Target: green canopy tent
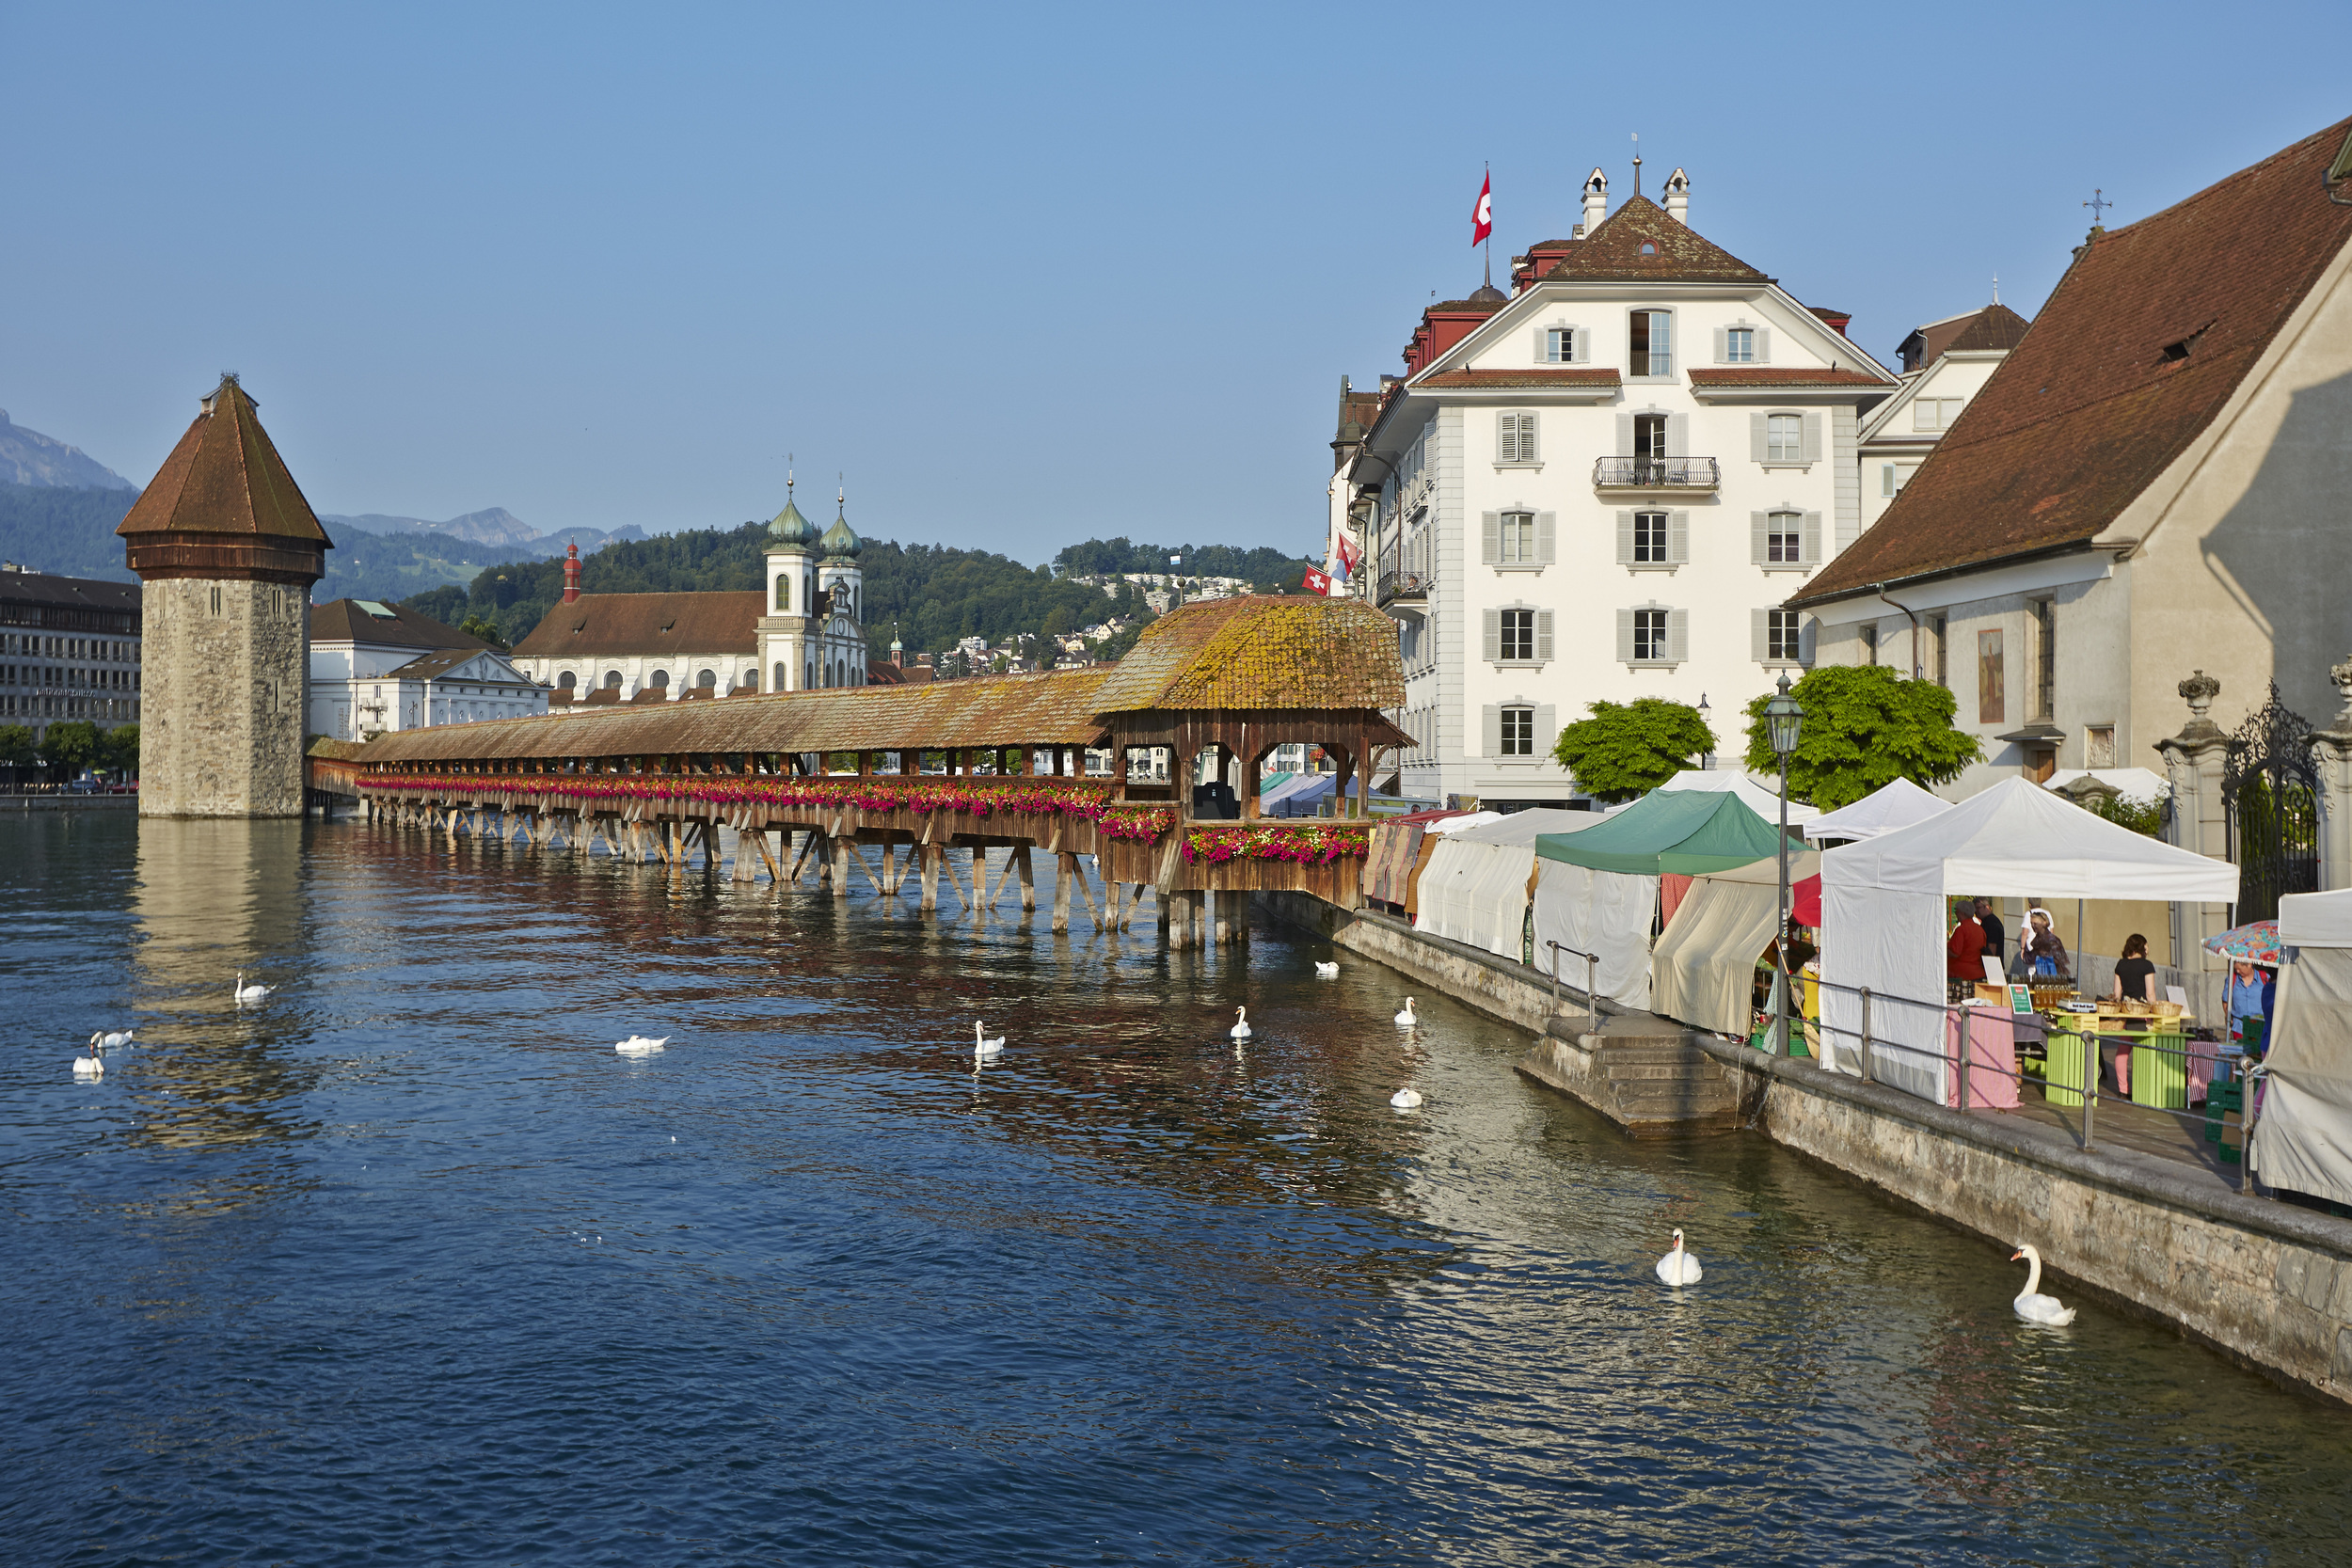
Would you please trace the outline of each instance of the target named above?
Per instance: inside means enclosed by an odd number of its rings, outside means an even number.
[[[1594,991],[1630,1008],[1650,1006],[1650,938],[1657,917],[1660,877],[1692,876],[1735,868],[1775,854],[1779,831],[1731,792],[1655,791],[1606,821],[1573,834],[1541,834],[1535,841],[1538,869],[1534,919],[1538,966],[1549,974],[1558,943],[1561,977],[1581,986],[1589,973]],[[1575,954],[1593,954],[1591,964]]]

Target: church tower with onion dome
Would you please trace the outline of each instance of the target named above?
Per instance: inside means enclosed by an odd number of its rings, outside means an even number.
[[[230,372],[200,403],[201,411],[116,531],[125,539],[127,565],[142,579],[143,657],[139,810],[143,816],[296,818],[305,811],[304,737],[308,701],[310,590],[323,575],[330,540],[258,420],[255,403]]]
[[[841,515],[821,535],[790,498],[792,481],[787,478],[787,503],[768,526],[766,603],[756,632],[766,690],[783,691],[867,684],[867,657],[862,622],[863,588],[858,558],[864,545]]]

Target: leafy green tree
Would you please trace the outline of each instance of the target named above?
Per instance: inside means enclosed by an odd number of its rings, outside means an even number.
[[[128,775],[136,773],[139,767],[140,744],[140,726],[135,723],[118,726],[104,734],[105,765],[108,769]]]
[[[40,744],[40,752],[45,761],[77,771],[105,764],[106,749],[103,736],[95,724],[86,721],[70,721],[50,725]]]
[[[508,649],[510,645],[501,638],[498,625],[477,613],[469,613],[456,628],[461,634],[476,638],[501,651]]]
[[[1715,749],[1716,740],[1703,715],[1690,705],[1661,698],[1643,698],[1625,705],[1599,700],[1589,705],[1590,718],[1565,725],[1554,747],[1554,760],[1574,775],[1580,787],[1596,798],[1613,802],[1629,800],[1653,789]]]
[[[1982,754],[1978,739],[1953,727],[1955,702],[1952,692],[1933,682],[1905,678],[1884,666],[1821,666],[1804,673],[1790,691],[1805,711],[1800,745],[1788,760],[1788,793],[1825,811],[1839,809],[1903,776],[1925,786],[1948,782]],[[1746,768],[1760,776],[1776,774],[1779,764],[1771,745],[1762,713],[1770,693],[1750,702]]]
[[[33,733],[29,727],[22,724],[0,724],[0,766],[23,767],[31,765],[36,759]]]

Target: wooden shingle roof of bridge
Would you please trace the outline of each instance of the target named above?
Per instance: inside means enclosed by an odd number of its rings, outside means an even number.
[[[1340,710],[1393,707],[1404,703],[1403,675],[1394,623],[1364,600],[1304,595],[1250,595],[1184,604],[1155,622],[1119,664],[1099,695],[1101,713],[1149,710],[1295,709]]]

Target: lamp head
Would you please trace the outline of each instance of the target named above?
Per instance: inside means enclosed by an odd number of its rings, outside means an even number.
[[[1769,743],[1774,753],[1784,760],[1796,750],[1802,737],[1804,712],[1802,706],[1789,693],[1790,683],[1785,672],[1778,679],[1776,695],[1766,702],[1764,711]]]

